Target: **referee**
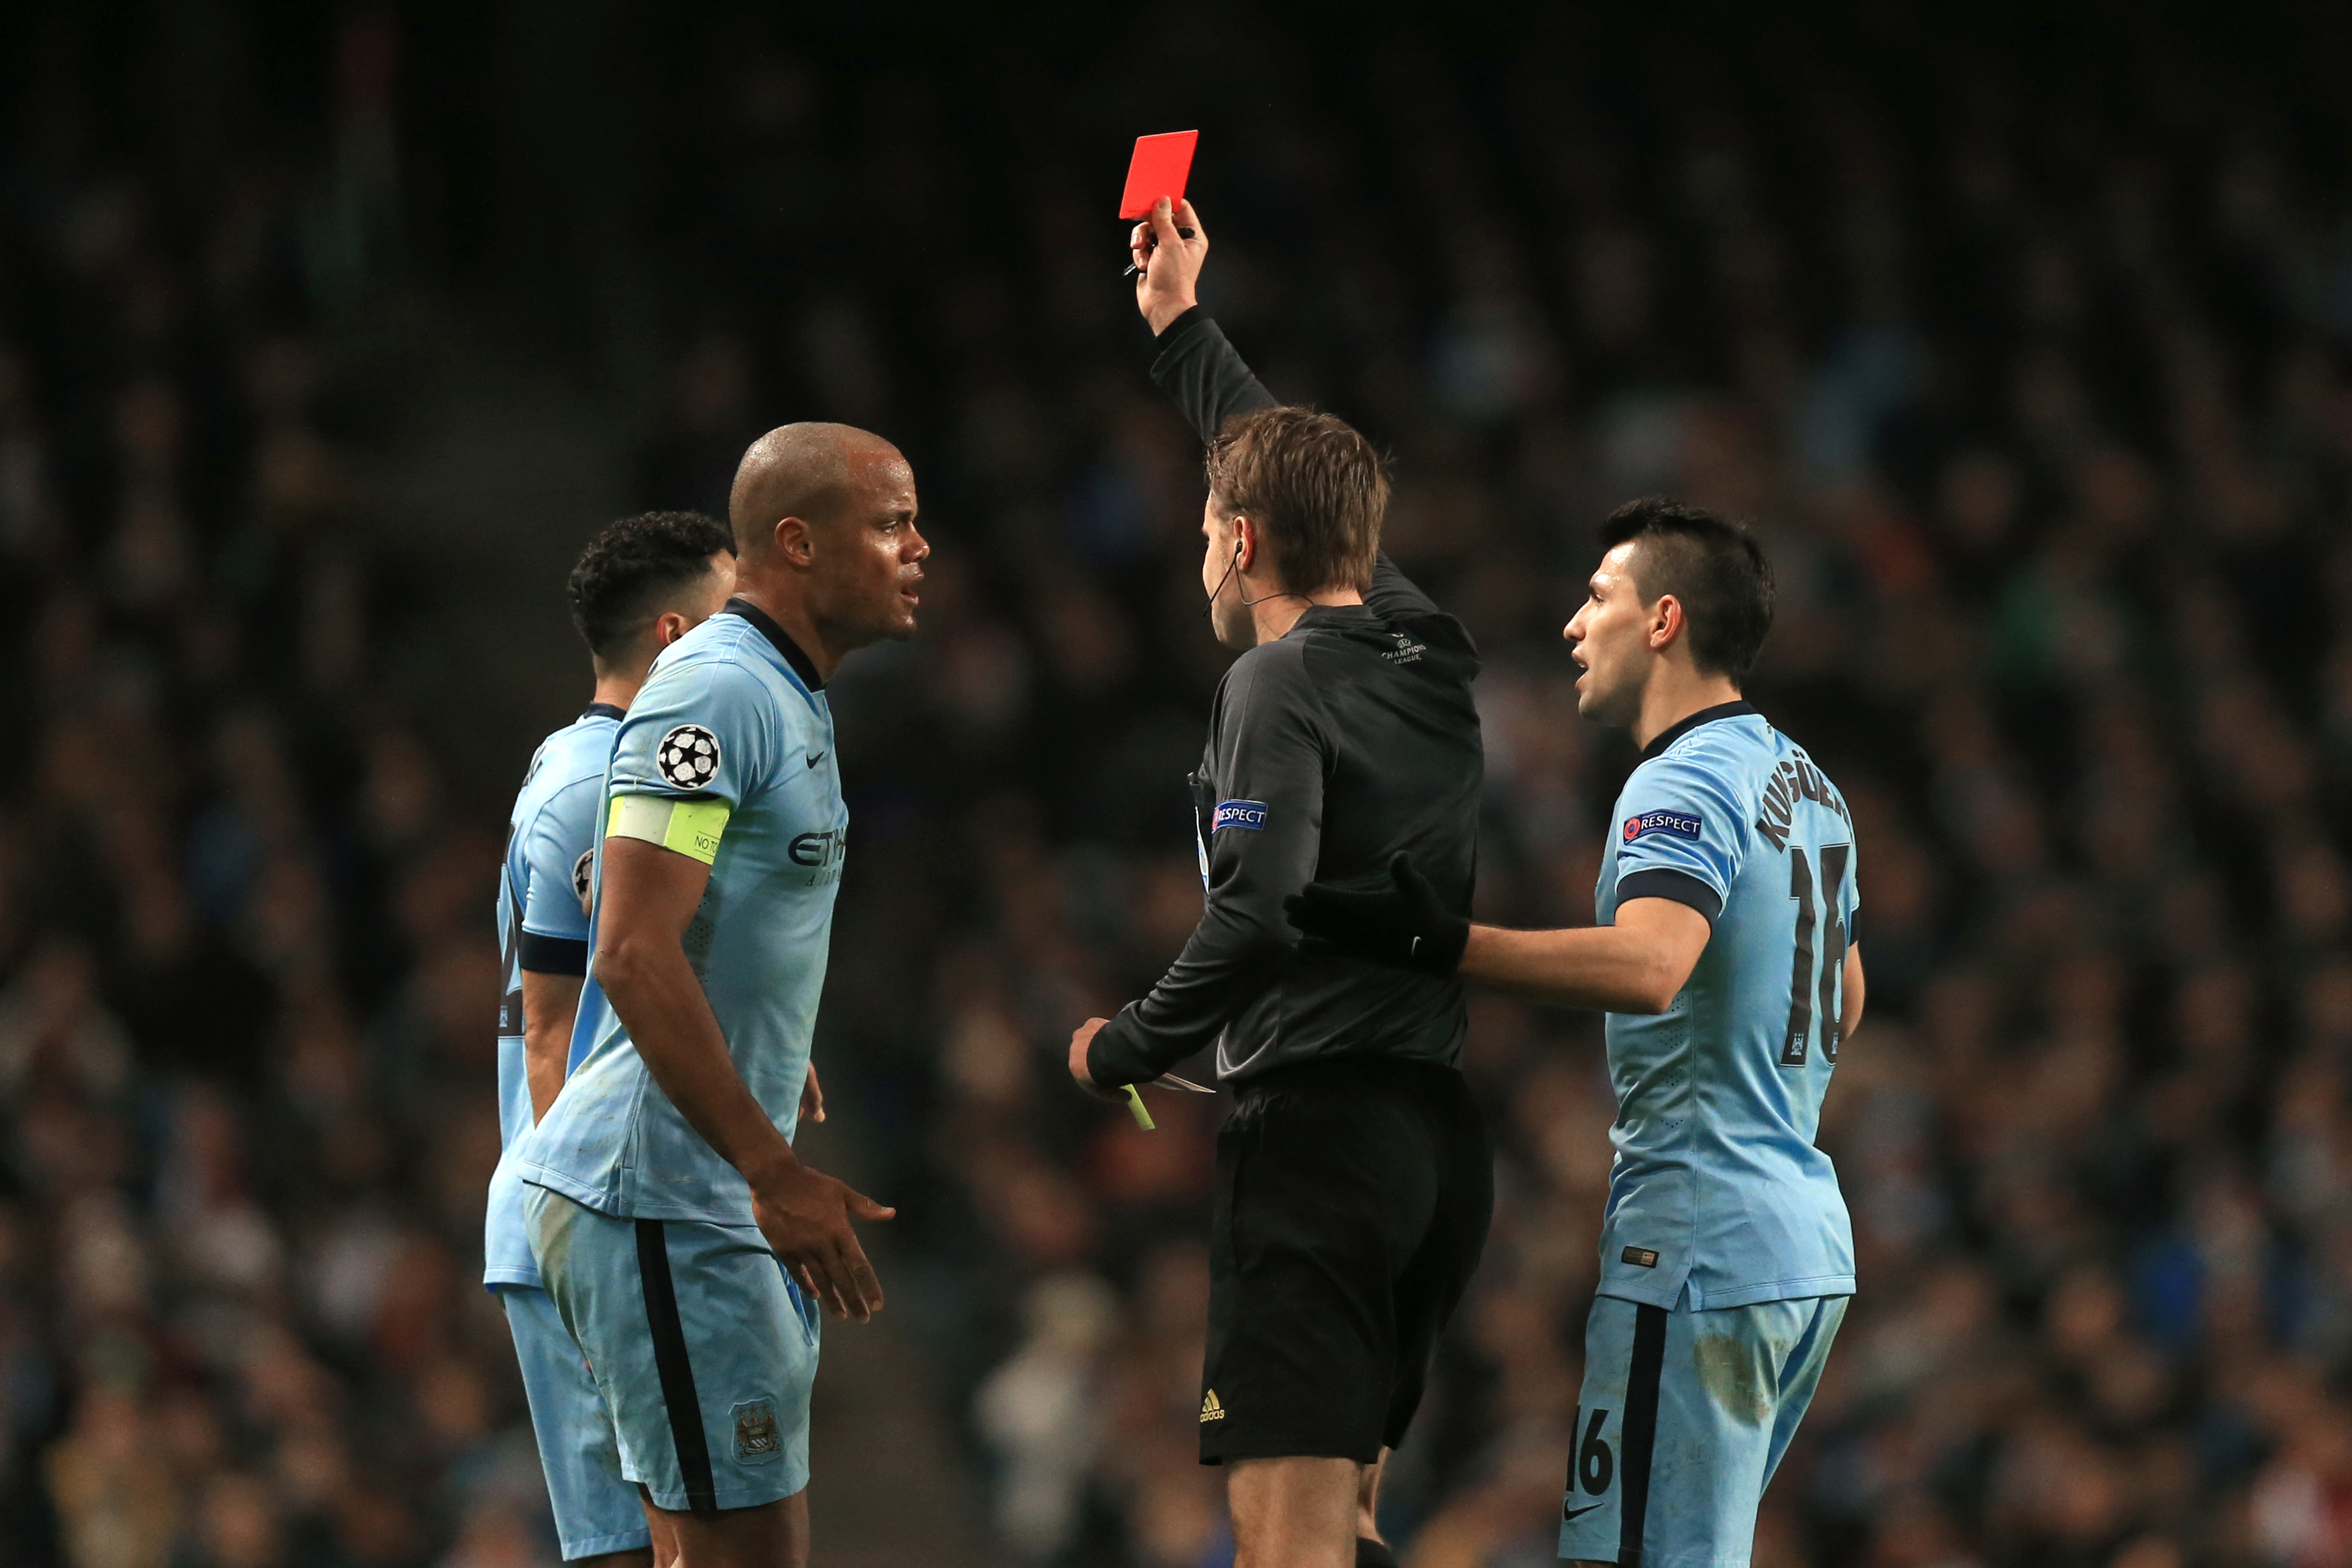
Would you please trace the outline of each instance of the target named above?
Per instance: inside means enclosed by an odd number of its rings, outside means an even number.
[[[1208,443],[1202,584],[1218,639],[1242,651],[1221,684],[1193,791],[1205,911],[1181,953],[1149,995],[1073,1033],[1069,1068],[1082,1087],[1114,1099],[1214,1042],[1217,1075],[1237,1100],[1218,1137],[1209,1331],[1200,1417],[1202,1462],[1227,1465],[1238,1568],[1331,1568],[1392,1563],[1373,1520],[1381,1467],[1416,1411],[1433,1345],[1475,1266],[1492,1213],[1491,1149],[1457,1068],[1465,1013],[1458,982],[1298,946],[1282,903],[1311,881],[1385,887],[1391,858],[1409,851],[1450,910],[1467,915],[1473,880],[1483,750],[1470,684],[1479,668],[1472,639],[1379,552],[1388,483],[1370,443],[1335,416],[1275,403],[1192,297],[1208,243],[1188,203],[1172,215],[1164,201],[1133,236],[1139,308],[1159,339],[1152,375]]]

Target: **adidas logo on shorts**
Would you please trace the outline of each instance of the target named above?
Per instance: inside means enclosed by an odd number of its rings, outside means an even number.
[[[1205,1394],[1201,1408],[1200,1422],[1203,1424],[1223,1420],[1226,1413],[1213,1388]]]

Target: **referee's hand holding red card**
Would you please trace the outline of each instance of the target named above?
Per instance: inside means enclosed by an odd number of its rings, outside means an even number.
[[[1130,254],[1136,268],[1136,294],[1139,310],[1155,334],[1164,331],[1169,324],[1197,304],[1195,286],[1209,247],[1208,239],[1190,200],[1179,200],[1173,206],[1163,197],[1130,234]]]

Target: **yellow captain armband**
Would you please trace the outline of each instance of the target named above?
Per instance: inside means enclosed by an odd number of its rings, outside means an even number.
[[[635,838],[654,844],[709,865],[714,863],[731,808],[726,802],[714,799],[678,800],[655,795],[622,794],[612,796],[605,836]]]

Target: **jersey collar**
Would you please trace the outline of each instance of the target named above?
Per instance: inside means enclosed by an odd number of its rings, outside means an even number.
[[[1645,763],[1662,754],[1671,744],[1699,725],[1721,720],[1758,713],[1758,709],[1744,700],[1708,707],[1688,715],[1659,734],[1641,752],[1636,763]]]
[[[625,710],[620,706],[607,702],[596,701],[590,704],[581,716],[582,721],[600,718],[619,721],[625,717]]]
[[[1302,612],[1291,629],[1310,628],[1320,626],[1345,626],[1377,622],[1379,618],[1369,607],[1360,604],[1328,605],[1311,605]]]
[[[811,693],[821,690],[824,683],[811,659],[784,629],[767,613],[745,599],[731,596],[722,607],[722,613],[733,614],[746,619],[775,647]]]

